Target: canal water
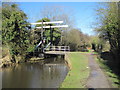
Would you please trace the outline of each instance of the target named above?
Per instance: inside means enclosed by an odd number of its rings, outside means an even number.
[[[68,70],[67,66],[63,63],[51,62],[52,63],[47,63],[43,65],[37,64],[38,63],[34,64],[29,63],[14,65],[16,66],[6,68],[3,70],[2,71],[2,88],[58,88],[62,83],[66,76],[68,72]]]

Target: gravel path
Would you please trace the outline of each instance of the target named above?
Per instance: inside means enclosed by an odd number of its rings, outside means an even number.
[[[95,60],[92,54],[89,54],[88,58],[89,56],[89,65],[90,71],[90,75],[88,79],[86,87],[89,88],[111,88],[107,79],[103,72],[100,68],[96,61]]]

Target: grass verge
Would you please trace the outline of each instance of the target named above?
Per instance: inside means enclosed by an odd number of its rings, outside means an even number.
[[[104,72],[107,76],[109,81],[110,81],[113,88],[120,88],[119,82],[120,82],[119,78],[118,80],[119,77],[114,73],[113,72],[106,64],[106,61],[100,58],[96,58],[97,62],[98,62],[100,67],[101,67],[101,70],[102,68]]]
[[[84,88],[85,86],[86,81],[89,75],[89,69],[87,68],[88,66],[88,59],[86,55],[82,53],[78,52],[72,52],[68,54],[68,56],[70,60],[72,67],[70,71],[68,73],[65,79],[60,88]]]

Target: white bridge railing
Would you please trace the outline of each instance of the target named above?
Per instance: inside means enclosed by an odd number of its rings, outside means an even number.
[[[48,46],[50,47],[44,50],[46,51],[70,51],[70,47],[68,46]]]

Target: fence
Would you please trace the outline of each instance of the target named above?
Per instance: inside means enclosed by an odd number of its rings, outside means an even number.
[[[70,47],[68,46],[51,46],[44,51],[70,51]]]

